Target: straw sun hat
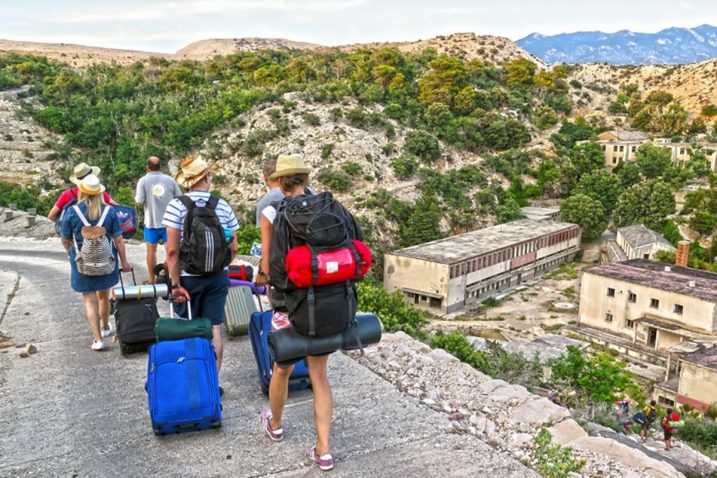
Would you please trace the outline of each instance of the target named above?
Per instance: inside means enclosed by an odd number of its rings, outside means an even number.
[[[279,155],[277,159],[275,172],[270,177],[270,179],[274,180],[280,177],[296,174],[307,174],[311,172],[311,168],[306,165],[302,156],[294,154],[292,155]]]
[[[89,175],[99,176],[100,172],[100,168],[95,166],[89,166],[86,162],[82,162],[73,167],[73,172],[69,179],[71,182],[79,186],[80,182]]]
[[[100,194],[105,191],[105,187],[101,183],[99,178],[94,174],[88,174],[82,178],[82,180],[77,183],[79,191],[91,196]]]

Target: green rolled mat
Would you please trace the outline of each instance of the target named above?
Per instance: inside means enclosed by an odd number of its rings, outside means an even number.
[[[212,339],[212,328],[211,321],[206,318],[196,318],[189,320],[185,319],[165,318],[157,319],[155,326],[155,331],[158,342],[165,341],[181,340],[195,337],[199,338]]]
[[[684,420],[680,420],[678,421],[670,421],[668,422],[668,426],[672,428],[681,428],[685,426],[685,424]]]

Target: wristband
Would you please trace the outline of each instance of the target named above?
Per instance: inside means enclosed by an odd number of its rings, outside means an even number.
[[[177,289],[181,287],[181,285],[177,283],[178,284],[174,284],[171,286],[171,290],[173,290]]]

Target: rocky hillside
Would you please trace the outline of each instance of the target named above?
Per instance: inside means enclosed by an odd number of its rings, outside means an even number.
[[[54,154],[52,145],[59,140],[58,136],[51,133],[36,124],[32,119],[18,115],[20,108],[17,98],[18,91],[0,92],[0,165],[2,169],[0,176],[3,181],[26,185],[35,184],[44,182],[48,184],[57,182],[59,178],[58,170],[63,166],[63,162]]]
[[[232,39],[207,39],[194,42],[177,51],[174,57],[178,59],[205,60],[213,57],[217,55],[227,55],[242,51],[253,51],[269,49],[278,51],[295,50],[316,50],[326,48],[317,44],[307,43],[275,38],[236,38]]]
[[[39,55],[77,67],[85,67],[95,63],[102,63],[115,62],[122,65],[128,65],[138,61],[147,61],[152,57],[170,58],[174,55],[159,53],[107,48],[61,43],[44,43],[6,40],[0,39],[0,53],[8,52]]]
[[[709,25],[702,25],[695,28],[669,28],[656,33],[642,33],[623,30],[614,33],[594,32],[584,32],[566,33],[549,36],[534,33],[517,41],[518,45],[550,64],[559,63],[585,63],[604,62],[612,64],[633,65],[656,64],[683,64],[699,62],[717,57],[717,28]]]
[[[708,104],[717,104],[717,58],[706,62],[684,65],[614,66],[616,65],[598,64],[573,65],[570,78],[577,80],[592,91],[593,101],[589,106],[589,110],[598,109],[606,112],[608,104],[613,100],[620,85],[630,83],[637,84],[641,92],[645,94],[654,90],[663,90],[671,93],[692,115],[699,115],[702,107]]]

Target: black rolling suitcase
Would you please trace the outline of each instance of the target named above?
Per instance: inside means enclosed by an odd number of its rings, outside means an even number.
[[[116,332],[122,355],[147,351],[150,345],[156,342],[155,323],[159,316],[155,297],[150,298],[130,299],[119,299],[115,301],[115,308],[114,315],[116,326]],[[132,270],[133,283],[137,286],[134,272]],[[124,287],[121,271],[120,278],[121,287]]]

